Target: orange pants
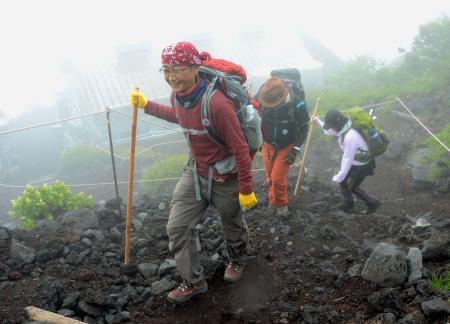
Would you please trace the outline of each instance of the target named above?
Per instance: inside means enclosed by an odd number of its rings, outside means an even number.
[[[291,166],[284,163],[283,160],[285,156],[293,146],[293,143],[284,148],[276,150],[274,146],[268,143],[264,142],[263,149],[263,159],[268,190],[269,203],[275,207],[279,207],[288,204],[287,185],[287,179],[286,177],[290,167]]]

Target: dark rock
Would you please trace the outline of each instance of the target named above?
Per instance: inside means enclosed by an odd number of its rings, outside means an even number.
[[[137,265],[133,263],[130,263],[130,264],[122,266],[122,274],[129,276],[135,276],[138,272],[139,274],[139,270]]]
[[[363,268],[362,264],[356,263],[358,264],[354,264],[347,272],[347,273],[350,278],[355,277],[359,277],[361,276],[361,272]]]
[[[86,208],[81,209],[67,212],[61,216],[61,224],[68,225],[72,226],[73,232],[81,233],[86,230],[91,229],[95,229],[99,228],[99,219],[93,210]]]
[[[74,311],[70,309],[65,309],[63,308],[57,311],[58,314],[66,317],[72,317],[76,314],[75,313]]]
[[[91,252],[90,250],[87,250],[80,253],[78,253],[74,251],[70,252],[68,256],[65,259],[65,261],[69,264],[76,266],[81,264],[84,260]]]
[[[67,295],[64,290],[63,284],[57,279],[53,277],[46,277],[39,288],[39,295],[43,300],[43,307],[52,311],[59,309]]]
[[[302,324],[312,324],[331,323],[335,323],[339,322],[340,318],[339,314],[331,306],[327,305],[314,306],[310,305],[304,305]]]
[[[426,323],[424,315],[419,311],[415,311],[415,312],[409,314],[404,317],[397,322],[397,324],[424,324]]]
[[[14,239],[12,239],[10,253],[11,259],[13,259],[16,264],[28,264],[34,261],[35,257],[34,249],[26,246]]]
[[[96,317],[98,317],[104,313],[104,309],[101,307],[91,304],[87,302],[83,299],[78,304],[78,310],[85,314],[86,314],[95,318]]]
[[[78,280],[86,282],[89,282],[93,280],[97,277],[97,273],[95,271],[88,269],[82,268],[84,269],[80,269],[77,273],[79,274],[77,276]]]
[[[151,288],[152,294],[156,295],[163,292],[167,291],[175,287],[176,285],[176,283],[165,278],[162,279],[162,280],[155,282],[151,285]]]
[[[123,202],[121,198],[119,196],[119,199],[114,198],[112,199],[107,200],[105,203],[105,208],[116,211],[118,211],[119,207],[122,211],[123,209]]]
[[[52,254],[49,249],[44,248],[39,250],[36,253],[36,261],[40,263],[45,263],[52,259]]]
[[[14,287],[14,283],[9,281],[5,281],[5,282],[0,283],[0,291],[2,291],[2,290]]]
[[[398,316],[403,312],[404,305],[400,297],[400,293],[399,289],[389,288],[384,288],[379,291],[375,292],[368,297],[369,306],[372,311],[377,312],[390,312]]]
[[[2,227],[0,227],[0,263],[1,261],[5,261],[10,258],[11,240],[11,236],[9,232],[6,228]]]
[[[16,271],[11,271],[9,275],[9,279],[12,281],[16,281],[20,279],[21,277],[21,276],[20,272]]]
[[[424,261],[435,261],[444,260],[448,258],[450,253],[450,234],[446,233],[442,233],[435,230],[430,238],[423,242],[422,255]]]
[[[369,319],[369,323],[373,323],[373,324],[377,323],[388,324],[396,324],[396,317],[394,314],[390,313],[382,313],[378,314],[373,318],[370,321]]]
[[[74,310],[76,308],[80,294],[80,292],[76,291],[69,294],[68,295],[63,301],[61,308]]]
[[[83,235],[90,238],[94,238],[98,241],[100,242],[104,240],[105,236],[104,235],[100,230],[89,229],[83,233]]]
[[[422,307],[425,316],[430,317],[447,314],[450,314],[450,304],[441,298],[437,297],[435,297],[432,299],[421,303]]]
[[[159,276],[163,276],[170,273],[172,270],[176,268],[176,261],[173,259],[165,259],[165,261],[161,264],[159,268],[158,273]]]
[[[139,271],[144,277],[148,279],[156,275],[158,272],[160,266],[158,264],[152,263],[142,263],[137,266],[139,270]]]

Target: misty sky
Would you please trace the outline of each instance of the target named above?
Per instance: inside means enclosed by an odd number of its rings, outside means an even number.
[[[409,1],[403,0],[356,0],[326,1],[322,0],[298,1],[281,0],[273,1],[237,0],[211,1],[215,7],[221,6],[220,11],[213,11],[206,0],[149,0],[145,1],[131,0],[123,1],[107,0],[42,0],[36,1],[2,0],[0,6],[0,39],[2,43],[0,54],[0,109],[10,117],[24,112],[33,104],[52,104],[55,92],[63,88],[59,73],[59,65],[65,61],[86,62],[93,64],[113,60],[115,46],[151,41],[159,48],[194,34],[211,32],[219,39],[229,41],[240,31],[254,31],[261,30],[280,35],[279,40],[289,42],[284,31],[290,28],[300,29],[313,36],[343,59],[359,55],[370,55],[384,61],[396,57],[398,47],[409,48],[419,26],[442,14],[450,14],[450,0]]]

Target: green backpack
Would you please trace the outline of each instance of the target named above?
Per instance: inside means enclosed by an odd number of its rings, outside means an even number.
[[[370,160],[382,154],[386,151],[388,147],[389,141],[387,134],[373,123],[372,116],[363,109],[359,107],[354,107],[350,109],[345,111],[346,115],[352,122],[351,128],[352,128],[358,131],[367,143],[369,150],[369,158]]]

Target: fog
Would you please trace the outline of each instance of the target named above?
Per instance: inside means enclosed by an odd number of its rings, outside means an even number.
[[[113,61],[118,47],[125,47],[149,41],[156,50],[170,43],[204,33],[210,33],[217,43],[228,44],[241,32],[262,31],[268,34],[267,49],[284,46],[288,48],[292,38],[291,31],[301,31],[313,37],[339,57],[344,59],[358,55],[370,55],[382,60],[391,60],[397,56],[399,47],[408,49],[420,25],[441,14],[450,12],[450,3],[444,0],[411,2],[407,1],[289,1],[283,0],[274,2],[254,1],[239,1],[209,2],[195,0],[189,1],[82,1],[61,1],[54,0],[20,1],[2,1],[0,8],[0,37],[2,44],[0,67],[0,110],[9,118],[30,110],[39,105],[54,105],[56,93],[68,87],[61,75],[62,64],[69,62],[94,65]],[[305,62],[306,67],[315,63]]]

